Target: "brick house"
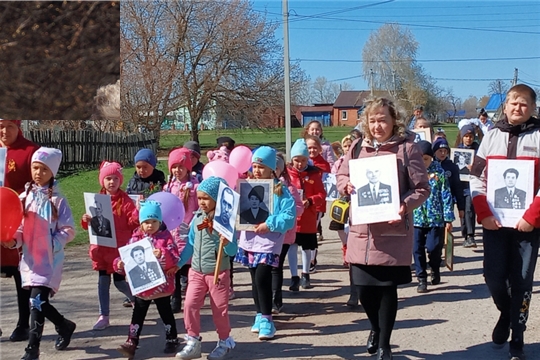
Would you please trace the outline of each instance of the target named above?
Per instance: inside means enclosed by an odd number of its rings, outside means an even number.
[[[371,96],[371,91],[367,90],[362,90],[358,91],[341,91],[333,105],[332,126],[356,126],[360,120],[360,115],[363,108],[364,101]],[[375,91],[374,96],[382,96],[389,97],[388,93],[385,91]]]

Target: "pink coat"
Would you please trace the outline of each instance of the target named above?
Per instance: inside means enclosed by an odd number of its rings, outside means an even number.
[[[295,201],[297,218],[301,217],[304,211],[304,207],[303,202],[298,191],[296,187],[291,184],[287,183],[282,177],[281,179],[282,182],[287,185],[288,189],[293,197]],[[290,245],[294,243],[296,238],[296,228],[297,224],[296,221],[294,227],[286,232],[284,240],[284,244],[288,244]]]

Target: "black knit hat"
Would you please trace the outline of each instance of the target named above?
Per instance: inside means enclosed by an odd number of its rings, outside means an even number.
[[[225,137],[221,137],[217,138],[217,143],[218,147],[224,146],[230,151],[232,151],[234,149],[235,145],[235,141],[231,138],[227,136],[223,136]]]
[[[422,152],[423,155],[428,155],[432,157],[433,157],[433,152],[431,143],[427,141],[423,140],[422,140],[417,143],[417,144]]]

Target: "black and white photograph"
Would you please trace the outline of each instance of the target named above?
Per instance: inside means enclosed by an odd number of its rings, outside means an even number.
[[[264,223],[273,210],[273,188],[274,184],[272,179],[264,180],[248,179],[250,180],[239,180],[237,188],[239,190],[240,198],[239,215],[237,219],[237,230],[254,230],[257,224]]]
[[[473,163],[475,154],[474,150],[472,149],[451,148],[450,159],[457,165],[459,169],[460,179],[462,181],[469,181],[470,175],[470,169]]]
[[[116,248],[117,246],[113,215],[110,195],[90,193],[84,193],[85,205],[86,213],[92,216],[88,227],[90,242],[92,244],[103,246]]]
[[[240,195],[222,182],[220,182],[215,212],[214,223],[214,229],[230,241],[232,241],[234,234],[240,199]]]
[[[350,163],[350,181],[356,188],[355,193],[351,195],[351,220],[353,225],[383,222],[400,219],[398,214],[400,205],[396,154],[351,160]]]
[[[156,257],[153,253],[153,246],[148,238],[143,239],[120,248],[119,249],[120,256],[124,264],[124,270],[133,295],[137,294],[165,283],[166,279],[163,271]]]
[[[4,147],[0,147],[0,186],[4,186],[6,170],[5,171],[6,166],[7,150],[8,149]]]
[[[514,227],[532,202],[534,197],[534,191],[533,187],[534,179],[534,160],[517,160],[489,159],[487,170],[489,174],[487,186],[487,197],[488,203],[494,215],[501,223],[505,227]]]
[[[332,201],[340,198],[339,193],[337,187],[337,182],[336,175],[331,173],[324,173],[322,177],[322,179],[326,192],[327,196],[326,197],[326,201]]]
[[[430,129],[420,128],[418,129],[413,129],[412,132],[413,130],[416,134],[416,136],[414,142],[416,143],[422,140],[423,140],[427,141],[431,143],[432,142],[431,135],[431,131]]]

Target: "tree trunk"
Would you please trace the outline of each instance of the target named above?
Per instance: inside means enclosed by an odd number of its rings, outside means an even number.
[[[197,128],[195,127],[191,129],[190,134],[191,134],[190,137],[192,141],[195,141],[199,143],[199,132]]]

